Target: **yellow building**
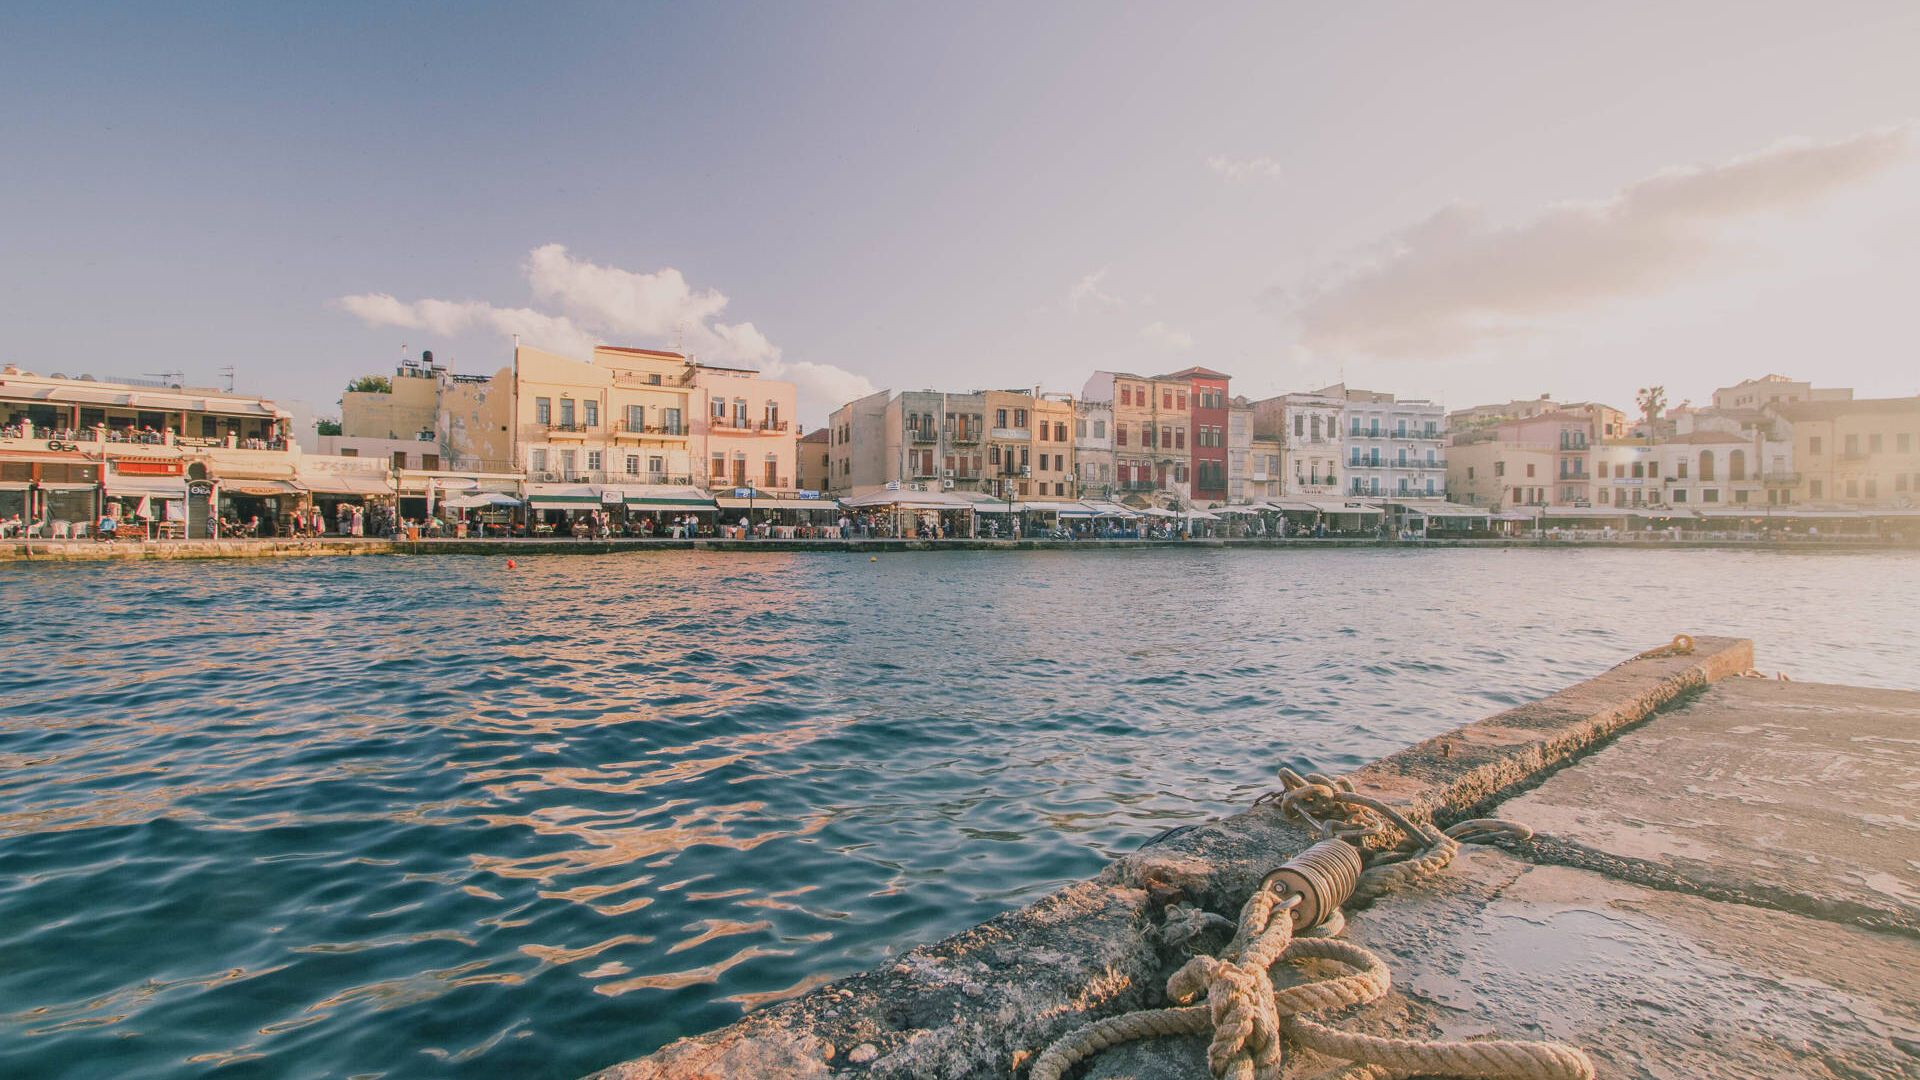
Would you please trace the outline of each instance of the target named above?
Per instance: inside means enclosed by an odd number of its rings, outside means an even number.
[[[689,368],[689,385],[696,397],[696,420],[693,432],[697,462],[705,462],[705,483],[712,488],[754,488],[760,491],[790,493],[797,490],[796,388],[792,382],[764,379],[757,370],[696,364]]]
[[[530,482],[589,484],[690,484],[696,475],[691,418],[697,405],[691,368],[684,356],[669,352],[600,346],[588,363],[526,346],[517,347],[513,372],[515,457]]]
[[[1065,395],[1043,395],[1027,390],[988,390],[984,394],[987,423],[987,470],[996,494],[1024,499],[1071,499],[1074,493],[1073,449],[1074,401]]]
[[[1790,429],[1792,474],[1765,476],[1766,483],[1791,483],[1798,503],[1831,504],[1861,509],[1911,506],[1920,502],[1920,397],[1792,402],[1769,406],[1767,411]]]
[[[442,369],[434,364],[431,352],[425,352],[419,361],[408,360],[401,363],[388,383],[392,389],[385,391],[347,391],[341,398],[341,437],[357,439],[417,440],[433,439],[438,415]]]
[[[1122,372],[1095,371],[1081,394],[1088,401],[1111,402],[1113,410],[1114,491],[1139,503],[1156,496],[1165,501],[1186,502],[1192,492],[1189,465],[1191,458],[1192,415],[1191,384],[1185,379],[1155,379]]]

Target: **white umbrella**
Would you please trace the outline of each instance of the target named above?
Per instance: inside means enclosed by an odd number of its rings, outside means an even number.
[[[142,519],[152,519],[151,496],[143,494],[133,511],[133,516]]]

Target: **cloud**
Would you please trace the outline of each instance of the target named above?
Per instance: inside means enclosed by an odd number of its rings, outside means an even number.
[[[1214,173],[1233,183],[1276,180],[1282,177],[1283,171],[1279,162],[1267,156],[1260,156],[1249,158],[1235,158],[1217,155],[1207,158],[1206,165]]]
[[[535,302],[542,308],[502,307],[485,301],[428,299],[404,301],[380,292],[339,297],[337,305],[371,326],[403,327],[448,336],[477,331],[507,336],[518,334],[526,344],[586,359],[596,344],[615,342],[657,346],[679,341],[696,360],[757,368],[770,377],[795,382],[806,408],[830,408],[874,390],[867,378],[827,363],[785,360],[782,350],[751,322],[727,323],[718,319],[730,301],[716,289],[694,289],[677,268],[640,273],[576,258],[561,244],[548,244],[532,250],[522,267]]]
[[[1720,227],[1738,218],[1797,209],[1896,165],[1908,152],[1904,128],[1866,132],[1826,144],[1796,139],[1718,165],[1668,170],[1627,186],[1602,201],[1556,205],[1518,225],[1496,226],[1475,208],[1453,205],[1387,238],[1375,255],[1341,278],[1303,286],[1293,294],[1304,343],[1322,351],[1408,356],[1467,351],[1528,329],[1533,321],[1656,290],[1712,257],[1725,243]]]
[[[1157,321],[1144,326],[1140,331],[1140,337],[1157,347],[1175,352],[1186,352],[1194,346],[1194,339],[1186,332],[1176,329],[1161,321]]]
[[[1069,289],[1069,303],[1074,312],[1080,311],[1083,305],[1090,303],[1100,307],[1124,306],[1125,300],[1101,290],[1100,284],[1108,272],[1107,268],[1103,268],[1098,271],[1084,275]]]

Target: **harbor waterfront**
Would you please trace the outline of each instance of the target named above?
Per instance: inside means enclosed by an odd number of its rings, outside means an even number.
[[[1920,689],[1920,557],[1904,552],[1348,548],[1275,553],[1192,545],[1140,551],[910,552],[879,559],[672,550],[644,558],[530,560],[511,574],[484,556],[184,564],[0,566],[6,637],[0,746],[0,1073],[22,1076],[280,1074],[579,1076],[1035,900],[1164,830],[1241,808],[1270,786],[1278,763],[1337,772],[1594,674],[1674,628],[1750,636],[1763,663],[1800,679]]]

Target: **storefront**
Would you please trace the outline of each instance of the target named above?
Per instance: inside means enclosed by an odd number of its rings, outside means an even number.
[[[117,531],[136,528],[152,538],[185,538],[187,530],[187,488],[183,463],[177,460],[112,459],[105,482],[105,513],[122,523]]]
[[[717,497],[714,501],[719,510],[722,524],[737,529],[740,520],[747,519],[753,535],[783,538],[804,538],[836,532],[840,508],[831,500],[770,496],[742,497],[737,493]]]
[[[692,516],[694,534],[714,534],[719,512],[712,497],[695,487],[678,485],[644,485],[623,488],[628,534],[641,537],[683,537],[689,534],[686,519]]]
[[[594,516],[602,512],[603,504],[600,489],[589,485],[542,483],[530,483],[526,485],[530,531],[536,536],[568,536],[589,533]]]
[[[226,538],[276,537],[292,530],[292,514],[303,502],[303,489],[288,480],[221,477],[216,486],[219,537]]]
[[[852,516],[870,528],[871,535],[887,537],[967,537],[973,535],[975,502],[957,493],[904,490],[884,490],[842,500],[840,505]]]
[[[308,495],[306,519],[295,530],[301,533],[313,532],[311,514],[316,509],[320,514],[320,531],[344,535],[351,533],[351,524],[356,516],[369,523],[371,518],[384,516],[369,511],[391,507],[394,497],[393,482],[386,462],[382,459],[317,455],[304,455],[297,466],[297,483]]]

